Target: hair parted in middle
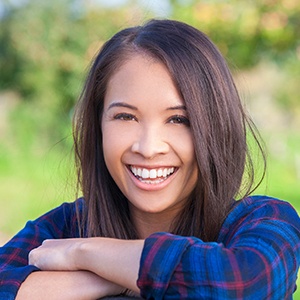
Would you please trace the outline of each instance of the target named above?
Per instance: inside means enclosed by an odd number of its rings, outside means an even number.
[[[198,182],[180,215],[174,220],[171,233],[198,237],[205,241],[215,241],[222,223],[230,211],[235,197],[245,198],[252,190],[254,182],[254,166],[248,149],[246,136],[248,131],[252,134],[259,148],[264,156],[254,125],[245,113],[229,69],[221,53],[206,35],[194,27],[178,21],[168,20],[151,20],[144,25],[125,29],[116,34],[104,44],[92,64],[74,119],[75,154],[78,171],[78,180],[86,203],[85,208],[80,217],[82,224],[87,224],[87,236],[103,236],[130,239],[138,238],[136,231],[130,217],[128,202],[110,175],[106,167],[103,154],[101,124],[105,93],[109,80],[127,60],[136,55],[145,55],[157,60],[165,65],[186,106],[190,124],[198,167]]]

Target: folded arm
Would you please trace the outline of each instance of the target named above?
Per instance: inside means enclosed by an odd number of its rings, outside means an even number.
[[[84,271],[76,272],[42,272],[36,267],[28,264],[28,255],[31,250],[41,245],[45,239],[62,239],[73,237],[79,237],[76,233],[76,226],[75,203],[66,203],[51,211],[34,221],[29,221],[24,228],[5,245],[0,248],[0,299],[13,300],[17,297],[17,299],[49,299],[76,299],[95,299],[103,295],[116,294],[120,293],[124,288],[101,278],[91,272]],[[82,297],[83,293],[86,296]],[[97,294],[97,297],[92,297]]]
[[[49,240],[44,241],[41,246],[31,251],[29,257],[29,264],[33,265],[44,271],[78,271],[87,270],[121,286],[125,287],[139,294],[137,283],[140,259],[144,244],[144,240],[123,240],[108,238],[94,237],[96,238],[71,239]]]
[[[164,233],[157,233],[146,239],[142,257],[138,285],[141,290],[141,295],[147,299],[172,299],[176,298],[193,299],[292,299],[300,261],[300,220],[296,212],[286,203],[271,200],[261,204],[257,198],[258,202],[253,204],[242,203],[226,220],[219,237],[218,242],[205,243],[198,239],[191,237],[182,237]]]
[[[16,300],[36,300],[40,299],[47,300],[54,300],[58,299],[71,300],[88,300],[101,298],[105,296],[120,294],[124,289],[124,288],[113,283],[103,279],[95,274],[85,271],[74,271],[76,272],[68,271],[65,272],[61,271],[57,272],[53,271],[50,272],[45,271],[41,272],[35,272],[29,275],[19,289],[17,295]]]
[[[191,237],[183,237],[165,233],[155,233],[144,241],[140,240],[129,241],[105,238],[68,239],[48,240],[39,247],[31,252],[29,263],[45,271],[80,272],[85,270],[99,276],[104,279],[137,292],[141,291],[141,295],[147,299],[202,299],[212,298],[219,299],[291,299],[294,288],[299,267],[300,247],[300,219],[296,212],[286,203],[274,200],[265,201],[258,198],[238,205],[226,220],[222,228],[217,242],[206,243],[197,238]]]

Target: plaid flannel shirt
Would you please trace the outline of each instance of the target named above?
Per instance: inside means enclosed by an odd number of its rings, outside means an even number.
[[[216,242],[204,242],[198,238],[177,236],[167,233],[155,233],[146,239],[141,259],[138,279],[137,283],[141,291],[141,296],[146,299],[285,299],[292,299],[300,261],[300,219],[296,211],[286,202],[263,196],[253,196],[238,202],[223,224]],[[0,299],[7,300],[14,299],[21,284],[31,272],[39,270],[35,267],[28,265],[28,254],[30,250],[40,245],[45,239],[78,237],[75,209],[75,203],[65,203],[34,221],[28,222],[24,228],[4,246],[0,248]],[[80,204],[84,201],[79,198]]]

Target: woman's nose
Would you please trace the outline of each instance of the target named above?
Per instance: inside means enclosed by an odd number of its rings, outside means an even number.
[[[137,153],[143,156],[144,158],[151,159],[160,154],[166,154],[169,150],[169,146],[167,142],[163,136],[163,131],[158,128],[150,127],[152,128],[146,128],[140,131],[133,144],[131,148],[132,152]]]

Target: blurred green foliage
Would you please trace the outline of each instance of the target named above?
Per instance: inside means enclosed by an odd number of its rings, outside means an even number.
[[[22,102],[31,102],[31,106],[40,112],[34,115],[41,117],[40,127],[41,133],[51,128],[53,138],[60,138],[62,128],[71,121],[69,116],[82,87],[85,74],[89,63],[96,51],[103,42],[121,27],[121,21],[114,23],[109,16],[109,12],[99,8],[95,11],[84,2],[65,0],[44,1],[32,0],[18,7],[6,5],[6,9],[0,21],[0,69],[3,70],[0,75],[0,90],[10,89],[17,92]],[[119,9],[117,20],[123,20],[123,12]]]
[[[251,67],[262,59],[271,59],[282,64],[292,55],[299,51],[300,25],[300,5],[298,0],[265,0],[241,1],[237,0],[225,1],[180,1],[172,0],[173,3],[176,8],[174,11],[174,17],[185,21],[203,30],[218,44],[224,55],[236,64],[240,68]]]
[[[86,68],[96,51],[106,39],[121,28],[138,23],[142,20],[156,15],[149,13],[145,15],[139,1],[128,1],[129,5],[108,9],[92,1],[64,0],[43,1],[29,0],[18,6],[13,6],[9,0],[2,3],[4,11],[0,20],[0,70],[0,90],[12,89],[18,93],[23,101],[30,101],[35,103],[43,113],[49,112],[47,119],[43,122],[49,121],[49,125],[63,122],[71,110],[80,92]],[[284,79],[288,84],[287,89],[279,90],[277,100],[281,102],[285,110],[298,105],[298,98],[299,86],[295,78],[299,78],[300,62],[300,5],[297,0],[229,1],[188,1],[172,0],[170,17],[187,22],[199,28],[208,34],[218,45],[232,66],[239,68],[249,68],[265,59],[274,61],[284,69],[287,75]]]

